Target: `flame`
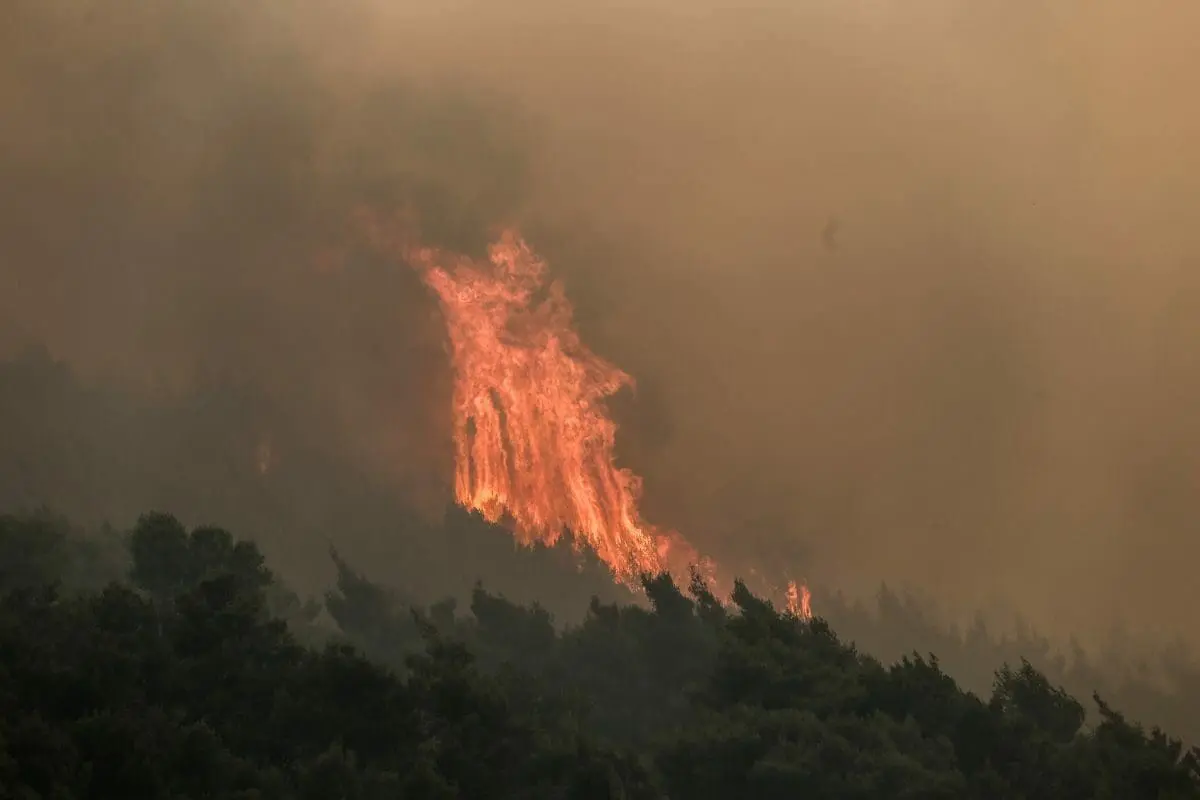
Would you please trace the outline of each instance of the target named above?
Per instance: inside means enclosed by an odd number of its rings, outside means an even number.
[[[454,488],[456,501],[494,523],[507,522],[520,543],[553,545],[569,531],[576,547],[587,546],[608,566],[618,581],[639,589],[642,575],[669,572],[681,586],[688,583],[695,568],[720,597],[725,589],[712,560],[703,556],[677,532],[650,525],[640,516],[641,478],[615,462],[616,423],[608,416],[604,400],[635,383],[630,375],[588,349],[573,327],[573,310],[560,281],[548,279],[547,266],[515,231],[506,229],[490,247],[485,261],[431,248],[410,246],[403,213],[393,224],[362,210],[356,219],[368,242],[411,263],[439,299],[447,327],[455,377],[453,396]],[[787,592],[788,609],[803,620],[811,618],[810,591],[792,581]]]
[[[797,585],[796,581],[790,580],[787,587],[786,594],[787,609],[789,613],[803,620],[812,620],[811,597],[811,592],[806,584]]]
[[[453,398],[456,500],[494,522],[510,520],[520,542],[553,545],[566,530],[573,534],[576,544],[589,546],[622,582],[636,586],[642,574],[666,571],[685,581],[691,564],[711,573],[711,565],[676,532],[659,529],[642,520],[638,506],[643,484],[637,474],[614,463],[616,424],[607,416],[604,399],[635,383],[628,374],[589,350],[572,327],[573,310],[559,281],[547,281],[546,265],[514,231],[505,231],[489,249],[489,259],[479,262],[425,248],[412,251],[409,257],[440,300],[448,328],[456,379]]]

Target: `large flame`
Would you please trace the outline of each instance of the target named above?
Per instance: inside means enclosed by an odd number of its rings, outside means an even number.
[[[786,605],[788,612],[803,619],[811,619],[812,615],[811,604],[811,593],[808,587],[803,584],[797,585],[796,581],[790,580],[785,594],[786,600]]]
[[[546,265],[513,230],[504,231],[490,247],[487,260],[396,243],[374,218],[362,219],[373,243],[395,251],[420,271],[425,282],[438,296],[447,325],[455,374],[453,405],[456,501],[491,521],[509,523],[521,543],[553,545],[568,530],[577,546],[590,547],[620,581],[637,588],[643,575],[667,572],[685,586],[695,568],[720,592],[724,587],[711,560],[703,557],[678,533],[648,524],[640,515],[641,478],[615,463],[616,424],[607,414],[605,399],[634,382],[628,374],[591,351],[573,328],[573,310],[560,281],[548,280]],[[793,581],[785,594],[789,610],[805,619],[811,616],[808,588],[798,589]]]
[[[489,260],[481,263],[427,249],[415,250],[410,258],[439,297],[447,323],[456,377],[453,401],[456,456],[455,494],[458,501],[494,522],[509,518],[521,542],[552,544],[566,531],[595,551],[619,579],[635,585],[642,574],[666,571],[684,579],[691,564],[711,573],[711,567],[678,533],[656,529],[641,518],[638,506],[642,483],[635,474],[614,464],[616,426],[606,413],[604,399],[634,383],[629,375],[589,350],[572,327],[572,308],[559,281],[547,281],[545,265],[515,232],[507,231],[489,249]]]

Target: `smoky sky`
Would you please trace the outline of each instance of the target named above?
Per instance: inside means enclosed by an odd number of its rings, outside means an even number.
[[[882,580],[917,586],[952,607],[1011,606],[1052,632],[1100,630],[1115,615],[1144,630],[1195,637],[1187,611],[1197,598],[1200,361],[1193,355],[1199,327],[1200,119],[1188,84],[1200,61],[1189,40],[1200,11],[1164,0],[1075,0],[1054,4],[969,0],[773,2],[738,8],[705,0],[637,2],[173,2],[9,0],[0,12],[0,346],[39,342],[83,372],[156,386],[184,384],[205,369],[259,382],[281,413],[406,492],[436,491],[448,481],[448,369],[436,307],[411,271],[360,253],[343,259],[347,218],[357,206],[416,208],[424,236],[438,244],[476,250],[494,225],[518,223],[566,283],[587,342],[638,379],[638,394],[619,400],[621,458],[646,476],[645,514],[739,569],[789,559],[813,583],[869,591]]]

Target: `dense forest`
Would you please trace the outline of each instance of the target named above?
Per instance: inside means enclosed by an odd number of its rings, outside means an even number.
[[[543,607],[513,603],[478,586],[464,611],[452,601],[417,607],[364,578],[334,552],[338,581],[322,602],[302,601],[273,576],[257,546],[216,527],[187,530],[174,516],[145,514],[130,533],[81,534],[60,518],[45,512],[0,519],[0,797],[418,798],[743,798],[1200,798],[1200,753],[1157,729],[1145,730],[1098,695],[1084,702],[1057,687],[1028,662],[1000,665],[986,697],[962,690],[934,656],[915,653],[886,665],[846,642],[824,620],[805,621],[780,611],[739,584],[726,605],[698,581],[683,591],[665,577],[646,576],[646,605],[592,602],[579,625],[557,626]]]
[[[285,429],[251,388],[217,380],[190,393],[143,395],[83,381],[40,351],[0,365],[0,506],[13,512],[0,519],[0,717],[0,797],[793,797],[1200,797],[1196,755],[1187,749],[1200,738],[1200,670],[1180,647],[1140,661],[1115,640],[1113,654],[1057,646],[1025,627],[1001,634],[981,622],[958,632],[907,593],[883,588],[871,605],[817,587],[819,620],[805,624],[740,587],[731,601],[649,575],[643,596],[629,593],[569,548],[513,549],[509,535],[456,508],[436,522],[412,513],[312,435]],[[147,514],[128,532],[102,522],[129,518],[131,505],[178,509],[181,519],[226,522],[254,540],[241,541],[216,526],[187,531],[173,516]],[[272,433],[277,463],[264,473],[257,448],[263,429]],[[33,510],[47,502],[67,515]]]
[[[607,602],[632,603],[639,599],[614,584],[604,568],[573,553],[568,545],[552,549],[515,549],[508,535],[453,507],[433,519],[413,513],[403,492],[380,482],[340,450],[341,436],[284,413],[255,387],[214,376],[187,391],[146,392],[82,378],[41,350],[0,362],[0,510],[32,510],[47,505],[95,534],[109,521],[127,528],[145,508],[168,509],[190,523],[217,523],[252,539],[281,576],[302,593],[319,595],[338,576],[327,550],[334,544],[346,561],[371,567],[365,571],[408,604],[429,605],[451,596],[468,603],[476,581],[517,603],[537,602],[562,622],[581,622],[593,595]],[[1031,625],[989,615],[957,629],[948,623],[948,614],[902,587],[882,587],[872,601],[845,597],[817,582],[813,587],[819,612],[845,638],[888,663],[913,651],[937,653],[945,670],[972,692],[987,693],[998,665],[1026,660],[1079,698],[1097,691],[1138,720],[1161,726],[1192,741],[1200,741],[1200,665],[1184,645],[1149,645],[1130,631],[1115,628],[1105,647],[1048,640]],[[272,468],[262,473],[257,449],[266,436],[273,446]]]

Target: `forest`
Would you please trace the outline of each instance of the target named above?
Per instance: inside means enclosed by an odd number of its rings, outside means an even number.
[[[131,532],[83,532],[48,511],[0,517],[0,796],[16,798],[776,798],[1200,798],[1200,752],[1157,728],[1145,729],[1100,695],[1076,699],[1027,661],[998,665],[990,692],[980,695],[962,689],[934,655],[915,652],[886,664],[841,638],[825,619],[801,620],[737,585],[727,605],[698,580],[683,588],[660,576],[645,576],[646,604],[591,602],[580,623],[561,626],[538,604],[521,605],[477,586],[464,610],[451,599],[426,606],[409,604],[332,553],[338,578],[322,600],[302,600],[275,577],[257,546],[217,527],[191,529],[164,512],[143,514]]]
[[[3,423],[0,537],[0,797],[347,797],[813,797],[1166,798],[1200,796],[1197,720],[1200,669],[1177,647],[1144,662],[1054,645],[1029,628],[993,632],[982,622],[959,632],[906,592],[883,587],[872,605],[818,587],[818,620],[800,621],[739,585],[731,598],[716,598],[700,582],[681,588],[663,576],[646,576],[643,595],[621,590],[596,563],[580,565],[569,547],[513,550],[508,534],[453,506],[439,522],[423,521],[354,484],[361,476],[274,430],[287,461],[264,481],[251,446],[258,418],[270,416],[246,389],[216,381],[206,390],[154,403],[80,380],[66,367],[37,352],[0,366]],[[298,565],[322,548],[328,589],[314,591]],[[182,511],[142,513],[128,531],[97,520],[121,519],[129,503]],[[389,514],[402,533],[370,546],[364,534]],[[233,520],[245,539],[207,522],[189,530],[180,520]],[[367,562],[384,564],[385,580],[361,569]]]

